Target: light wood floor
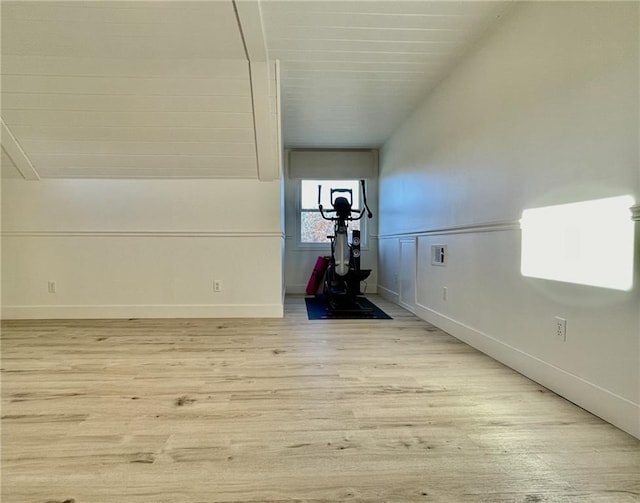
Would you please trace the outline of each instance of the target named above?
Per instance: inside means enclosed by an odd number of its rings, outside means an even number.
[[[159,320],[2,322],[2,502],[149,503],[272,502],[306,501],[323,502],[640,502],[640,442],[379,297],[371,299],[395,318],[391,321],[307,321],[302,297],[288,299],[284,320]]]

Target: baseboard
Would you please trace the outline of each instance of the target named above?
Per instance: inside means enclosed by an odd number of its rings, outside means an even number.
[[[640,405],[549,363],[494,338],[484,333],[418,303],[416,307],[416,315],[428,322],[442,329],[451,335],[513,369],[633,436],[640,439]]]
[[[399,300],[399,295],[398,293],[386,288],[379,284],[377,288],[377,293],[382,297],[387,300],[396,304],[400,305]]]
[[[286,287],[286,294],[292,295],[305,294],[306,292],[306,284],[287,284]]]
[[[51,306],[47,305],[25,306],[2,306],[2,319],[112,319],[135,318],[283,318],[283,304],[213,304],[211,305],[69,305]]]

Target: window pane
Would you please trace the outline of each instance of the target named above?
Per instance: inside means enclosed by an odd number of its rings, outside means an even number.
[[[322,186],[322,204],[325,209],[332,209],[332,203],[330,199],[330,189],[352,189],[353,199],[352,210],[360,210],[360,185],[358,180],[301,180],[301,209],[318,210],[318,186]],[[335,193],[333,198],[343,196],[349,199],[348,193]]]
[[[301,243],[327,243],[327,256],[330,252],[328,235],[333,235],[334,229],[334,223],[323,219],[319,212],[309,211],[303,211],[301,214]],[[359,230],[361,220],[349,222],[348,232],[350,236],[351,230]]]

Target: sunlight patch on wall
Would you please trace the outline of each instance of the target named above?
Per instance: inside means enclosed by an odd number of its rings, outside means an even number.
[[[631,290],[633,282],[634,238],[634,223],[631,218],[630,208],[635,202],[630,195],[524,210],[521,218],[522,240],[521,273],[525,276],[601,287],[619,290]]]

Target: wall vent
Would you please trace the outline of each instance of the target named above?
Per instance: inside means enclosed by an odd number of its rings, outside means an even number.
[[[447,245],[431,245],[431,264],[434,265],[443,266],[446,264],[447,250]]]

